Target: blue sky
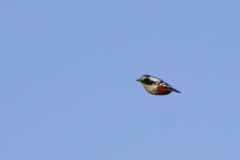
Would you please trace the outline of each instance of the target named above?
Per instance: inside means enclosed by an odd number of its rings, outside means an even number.
[[[160,160],[200,160],[204,159],[233,160],[240,159],[240,101],[239,97],[240,81],[240,37],[240,2],[235,0],[226,1],[178,0],[160,1],[154,0],[112,1],[108,0],[98,1],[31,1],[24,0],[20,1],[0,1],[0,36],[1,101],[0,122],[0,159],[7,160],[76,160]],[[149,74],[160,78],[182,92],[182,94],[175,93],[165,96],[154,96],[147,93],[141,84],[135,81],[144,74]]]

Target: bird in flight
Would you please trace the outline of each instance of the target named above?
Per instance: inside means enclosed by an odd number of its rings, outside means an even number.
[[[143,75],[140,79],[136,80],[142,83],[147,92],[151,93],[149,94],[158,95],[165,95],[169,94],[173,91],[178,93],[182,93],[181,92],[172,87],[168,84],[162,80],[158,78],[148,75]]]

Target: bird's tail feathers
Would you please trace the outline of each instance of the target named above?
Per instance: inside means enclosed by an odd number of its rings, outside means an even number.
[[[172,91],[179,93],[181,93],[181,92],[173,88],[172,87]]]
[[[172,88],[170,88],[167,90],[173,91],[178,93],[182,93],[180,91],[176,90],[177,89],[170,87]]]

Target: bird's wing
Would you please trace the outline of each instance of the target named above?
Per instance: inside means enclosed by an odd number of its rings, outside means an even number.
[[[161,81],[158,85],[163,87],[167,89],[166,90],[171,91],[178,92],[176,93],[181,93],[181,92],[170,86],[170,85],[163,81]]]

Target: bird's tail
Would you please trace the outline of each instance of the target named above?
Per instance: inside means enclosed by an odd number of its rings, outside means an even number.
[[[172,87],[172,91],[179,93],[181,93],[181,92],[173,88]]]

